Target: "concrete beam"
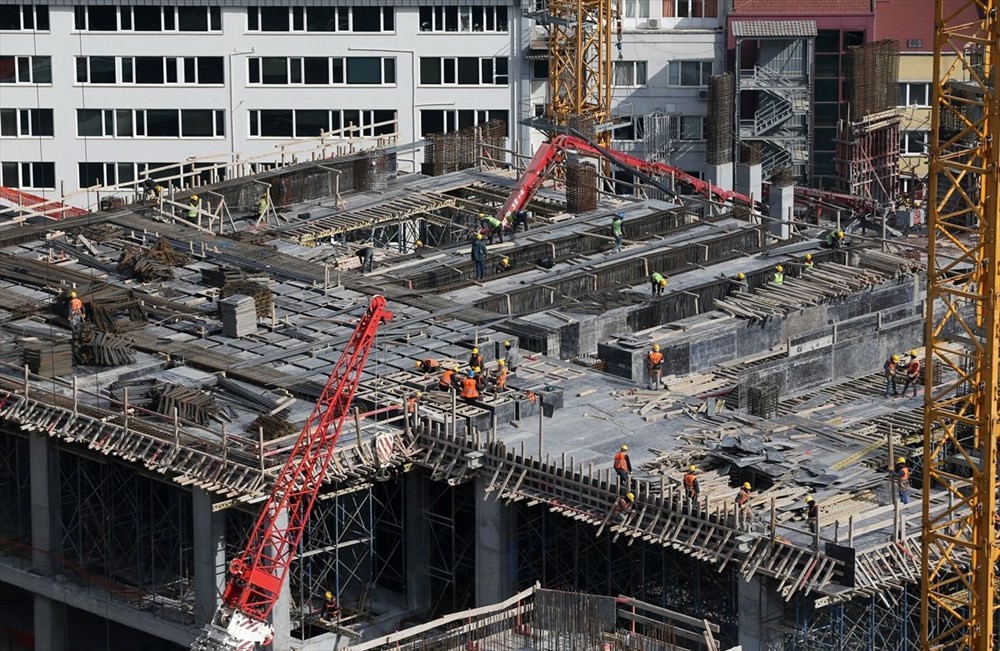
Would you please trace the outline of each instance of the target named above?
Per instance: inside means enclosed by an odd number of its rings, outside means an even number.
[[[65,651],[67,647],[66,605],[36,594],[33,599],[33,619],[35,643],[35,648],[50,651]]]
[[[212,505],[216,498],[208,492],[195,488],[192,495],[193,539],[198,542],[194,547],[194,583],[196,624],[201,625],[211,620],[221,601],[221,595],[224,588],[226,575],[225,540],[225,512],[213,512]]]
[[[6,583],[57,603],[63,604],[135,629],[188,648],[199,633],[198,629],[165,620],[115,599],[111,593],[97,585],[81,586],[60,575],[49,577],[40,576],[26,568],[17,567],[24,562],[18,557],[0,556],[0,582]],[[47,649],[40,645],[38,649]]]
[[[424,475],[420,472],[409,472],[404,475],[404,532],[407,610],[417,613],[428,612],[431,606],[430,584],[428,575],[429,547],[427,527],[424,515],[425,497]]]
[[[497,603],[502,601],[514,593],[514,572],[511,561],[513,544],[511,533],[511,514],[508,506],[494,499],[478,499],[480,495],[486,495],[485,490],[490,483],[489,478],[480,477],[476,479],[476,538],[475,561],[476,568],[475,605],[478,607]]]
[[[60,514],[61,506],[58,465],[58,453],[53,440],[44,434],[33,433],[29,440],[32,563],[36,572],[47,575],[61,571],[62,527]]]

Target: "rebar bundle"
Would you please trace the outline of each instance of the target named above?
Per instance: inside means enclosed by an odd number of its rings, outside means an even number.
[[[505,146],[508,133],[507,123],[501,120],[491,120],[477,127],[468,127],[449,133],[427,135],[429,143],[424,152],[424,173],[435,176],[474,167],[478,164],[480,154],[485,145],[495,150]]]
[[[567,207],[569,212],[577,214],[594,210],[597,206],[597,169],[592,163],[568,162],[566,164],[566,185]]]
[[[253,298],[257,317],[264,318],[270,315],[273,292],[266,286],[253,281],[243,280],[238,280],[233,282],[229,282],[224,285],[220,291],[219,298],[224,299],[236,295],[245,295]]]
[[[850,120],[856,121],[869,115],[891,110],[896,106],[897,98],[899,59],[899,41],[890,39],[848,48],[848,62],[849,76],[848,100],[850,104]]]
[[[765,383],[748,388],[748,409],[750,414],[764,419],[771,418],[777,415],[778,401],[778,386],[770,383]]]
[[[138,247],[126,246],[119,259],[117,267],[117,271],[127,277],[133,277],[143,282],[172,279],[173,275],[171,267],[186,265],[190,260],[188,255],[175,251],[170,243],[165,238],[160,238],[154,245],[144,250]]]
[[[388,158],[384,150],[368,150],[354,162],[355,186],[358,191],[385,191],[388,181],[387,164]]]
[[[733,135],[735,96],[734,74],[728,72],[710,77],[708,91],[707,150],[707,162],[711,165],[720,165],[733,162]]]

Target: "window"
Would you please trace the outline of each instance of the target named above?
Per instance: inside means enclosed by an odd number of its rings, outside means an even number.
[[[629,124],[615,129],[612,133],[612,139],[618,141],[642,141],[644,136],[644,120],[643,116],[633,116]]]
[[[707,118],[698,116],[673,116],[670,121],[670,130],[672,139],[682,141],[700,141],[705,139],[705,135],[707,131]]]
[[[624,18],[648,18],[650,14],[650,0],[625,0],[624,5]]]
[[[491,120],[501,120],[509,125],[509,112],[505,110],[421,110],[421,136],[425,138],[428,134],[453,132],[460,129],[484,124]]]
[[[419,9],[420,32],[475,32],[508,33],[508,15],[506,6],[447,7],[437,6],[424,6]]]
[[[668,69],[668,84],[674,86],[692,86],[696,87],[707,86],[713,70],[713,62],[709,61],[674,61],[669,64]]]
[[[224,81],[224,57],[119,57],[93,57],[77,57],[77,82],[87,84],[138,84],[161,85],[195,84],[202,85],[222,85]]]
[[[49,13],[47,5],[0,5],[0,31],[49,31]]]
[[[615,60],[613,66],[613,85],[617,87],[623,87],[644,86],[647,82],[647,62],[643,61],[629,61]]]
[[[426,85],[507,85],[509,80],[508,73],[508,59],[503,57],[493,58],[461,57],[456,58],[446,57],[420,57],[420,83]]]
[[[77,135],[81,137],[124,138],[143,137],[168,138],[208,138],[225,136],[225,112],[221,110],[198,109],[77,109]]]
[[[927,82],[898,83],[898,97],[897,106],[919,106],[923,107],[930,106],[930,88],[931,84]]]
[[[300,6],[266,7],[252,6],[247,9],[248,24],[247,31],[254,32],[318,32],[322,33],[343,32],[391,32],[395,31],[394,18],[394,9],[390,7],[360,7]]]
[[[0,162],[0,185],[7,187],[27,189],[55,189],[55,162],[5,162]]]
[[[79,31],[113,32],[118,31],[151,32],[177,31],[184,32],[221,32],[221,8],[201,6],[128,6],[93,5],[74,7],[74,30]]]
[[[663,0],[663,14],[665,18],[702,18],[709,17],[713,18],[718,16],[718,0]]]
[[[540,60],[531,60],[531,80],[548,80],[548,59],[544,59]]]
[[[0,56],[0,84],[51,84],[51,57],[45,56]]]
[[[338,132],[339,136],[342,129],[353,128],[350,136],[374,136],[395,134],[396,130],[396,112],[391,110],[337,110],[313,109],[285,110],[264,110],[249,110],[249,131],[251,137],[306,138],[317,137],[323,132]]]
[[[926,131],[903,131],[900,137],[900,153],[903,155],[926,155],[928,151],[930,139],[930,132]]]
[[[50,137],[54,135],[54,128],[53,109],[25,109],[5,108],[0,110],[0,137]]]
[[[349,57],[345,58],[309,57],[305,58],[267,57],[256,57],[248,59],[248,82],[254,85],[388,85],[396,83],[395,59],[388,57]]]

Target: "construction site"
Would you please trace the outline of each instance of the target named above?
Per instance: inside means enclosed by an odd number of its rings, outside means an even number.
[[[507,125],[493,122],[427,139],[422,174],[397,172],[397,157],[413,150],[385,125],[372,137],[342,132],[283,148],[281,158],[202,160],[151,188],[138,183],[105,188],[100,212],[86,212],[53,200],[11,207],[0,218],[0,591],[9,608],[0,618],[0,649],[376,650],[808,650],[993,648],[995,540],[996,317],[997,255],[995,188],[999,172],[978,117],[998,106],[981,49],[958,57],[936,91],[944,107],[934,132],[953,157],[931,163],[929,227],[918,209],[900,208],[894,41],[860,45],[850,53],[852,119],[837,126],[837,192],[801,185],[809,167],[794,61],[810,55],[816,27],[745,22],[736,35],[757,58],[709,84],[709,162],[718,172],[711,182],[610,149],[607,97],[556,92],[535,126],[549,137],[529,158],[509,149]],[[581,83],[606,78],[611,30],[578,52],[552,3],[552,57]],[[611,25],[611,2],[593,2],[597,25]],[[995,21],[962,28],[997,38]],[[502,379],[468,394],[476,374]],[[662,376],[649,371],[652,352],[662,355]],[[448,369],[471,385],[443,386]],[[626,451],[631,470],[623,476],[615,454]]]

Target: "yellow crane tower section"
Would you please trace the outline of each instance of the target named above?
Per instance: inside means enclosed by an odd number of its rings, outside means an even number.
[[[998,602],[996,591],[997,536],[992,523],[997,504],[998,359],[1000,355],[1000,244],[997,231],[1000,191],[1000,99],[997,76],[1000,71],[1000,0],[936,0],[932,129],[929,178],[929,225],[926,377],[931,379],[933,362],[945,369],[944,381],[938,386],[925,382],[922,562],[922,642],[924,650],[994,651]]]
[[[613,0],[548,0],[545,10],[537,15],[536,20],[547,28],[549,86],[546,117],[558,127],[571,127],[578,128],[602,146],[610,146],[612,71],[612,48]],[[588,133],[593,127],[597,129]]]

